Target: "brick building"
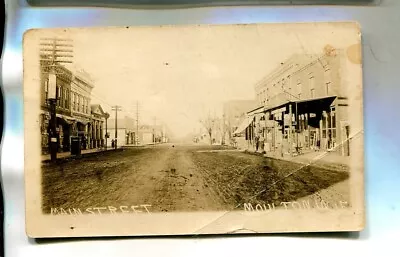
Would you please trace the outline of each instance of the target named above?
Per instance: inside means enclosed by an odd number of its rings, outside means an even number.
[[[319,55],[295,54],[255,85],[255,90],[258,107],[248,112],[251,122],[246,128],[246,138],[250,146],[254,147],[256,137],[262,137],[266,143],[264,150],[278,152],[282,154],[291,154],[297,150],[320,150],[339,151],[344,155],[350,155],[349,137],[348,108],[346,93],[343,86],[345,82],[341,75],[344,57],[341,50],[331,50]]]
[[[72,135],[81,137],[82,144],[82,148],[94,148],[102,146],[102,131],[104,120],[103,113],[93,113],[91,106],[91,92],[94,87],[93,83],[88,74],[81,70],[71,70],[61,65],[55,66],[56,74],[56,92],[57,96],[56,111],[56,122],[58,142],[58,151],[70,151],[71,139]],[[43,153],[49,153],[49,138],[50,106],[48,101],[49,85],[49,75],[47,66],[45,61],[41,61],[40,89],[41,93],[41,113],[40,117],[41,131],[41,144]],[[96,142],[94,143],[93,135],[99,135]]]

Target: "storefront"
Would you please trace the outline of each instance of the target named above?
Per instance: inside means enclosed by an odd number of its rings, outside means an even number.
[[[254,146],[254,137],[261,137],[264,141],[264,150],[282,155],[286,154],[293,155],[300,154],[309,151],[340,151],[342,155],[350,155],[349,138],[350,128],[346,120],[346,114],[347,110],[342,108],[339,116],[337,110],[337,96],[329,96],[331,97],[317,98],[299,101],[289,101],[279,106],[265,110],[261,113],[252,113],[253,120],[253,124],[246,128],[246,136],[249,146]]]
[[[61,152],[70,151],[70,137],[72,132],[73,126],[73,118],[60,114],[56,114],[56,128],[58,140],[58,151]],[[51,122],[51,118],[49,112],[45,112],[40,115],[41,144],[42,152],[44,154],[49,153],[49,131]]]

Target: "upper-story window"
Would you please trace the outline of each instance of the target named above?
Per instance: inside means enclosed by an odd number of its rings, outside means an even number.
[[[300,96],[302,92],[302,85],[301,80],[298,80],[297,83],[297,92]]]
[[[81,108],[81,112],[84,113],[85,112],[84,107],[85,109],[85,99],[82,95],[81,103],[82,107]]]
[[[310,97],[313,98],[315,97],[315,90],[316,89],[312,88],[310,90]]]
[[[81,99],[80,95],[77,95],[77,111],[80,112],[81,110],[80,109],[81,105],[80,102],[81,104]]]
[[[329,95],[331,92],[331,84],[333,84],[329,81],[325,83],[326,87],[326,93],[325,91],[326,95]]]
[[[65,108],[68,109],[70,108],[70,100],[69,89],[66,89],[65,92]]]
[[[57,104],[58,106],[62,106],[62,99],[63,101],[62,96],[62,89],[60,85],[58,85],[56,86],[56,90],[57,100],[58,98]]]
[[[264,88],[263,93],[263,102],[265,105],[267,94],[266,96],[266,91]]]
[[[309,88],[311,93],[310,97],[312,98],[315,97],[315,78],[312,72],[311,74],[310,72],[309,77]]]
[[[47,78],[44,82],[45,96],[45,100],[47,104],[47,102],[49,91],[49,82]]]

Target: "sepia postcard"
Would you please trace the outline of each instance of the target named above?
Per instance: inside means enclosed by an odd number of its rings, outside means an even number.
[[[26,233],[34,238],[59,237],[179,235],[343,231],[360,231],[365,227],[364,185],[362,57],[360,26],[354,22],[323,22],[317,23],[202,25],[33,29],[25,32],[23,43],[24,72],[25,170],[26,196]]]

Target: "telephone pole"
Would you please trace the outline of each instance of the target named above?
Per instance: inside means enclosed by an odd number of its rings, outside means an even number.
[[[135,142],[137,146],[139,144],[138,139],[139,141],[139,103],[140,102],[136,101],[136,135]]]
[[[46,78],[45,86],[47,86],[48,97],[47,101],[49,102],[50,108],[49,142],[51,157],[51,161],[54,162],[57,160],[58,145],[59,138],[57,130],[56,115],[56,109],[57,101],[61,92],[58,91],[57,86],[57,75],[63,75],[64,73],[57,69],[63,63],[72,63],[73,53],[72,47],[73,47],[71,39],[50,38],[42,38],[40,44],[40,62],[41,66],[40,69],[42,74],[48,74],[48,79]]]
[[[122,110],[121,106],[115,105],[116,106],[112,106],[112,110],[115,111],[115,139],[114,148],[117,149],[117,144],[118,128],[117,126],[118,122],[117,124],[118,115],[118,111],[121,111]]]
[[[154,117],[154,121],[153,132],[153,143],[155,146],[156,142],[156,136],[155,132],[156,124],[156,117]]]

